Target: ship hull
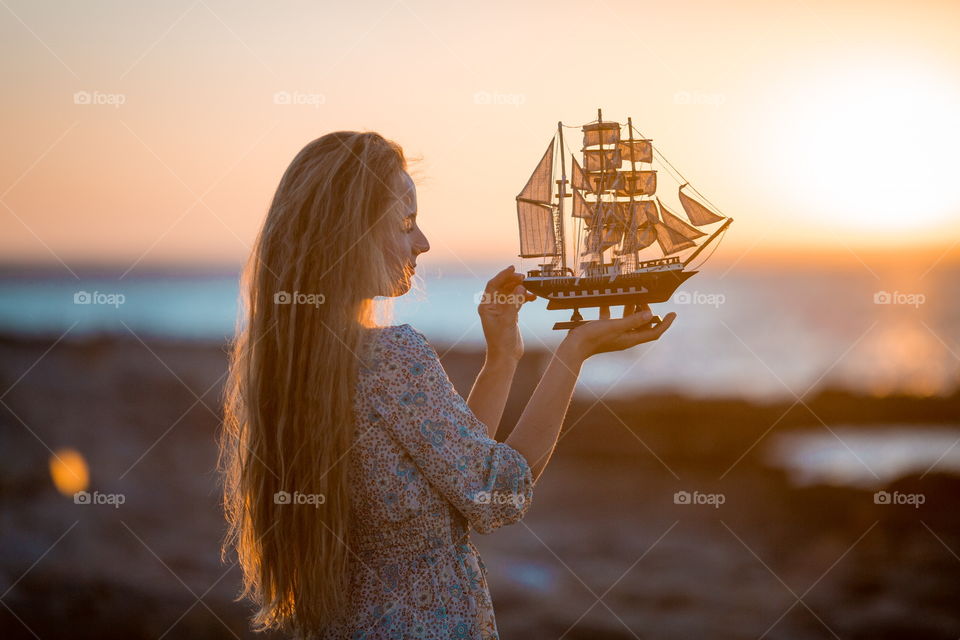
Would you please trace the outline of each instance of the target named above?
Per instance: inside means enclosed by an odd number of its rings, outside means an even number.
[[[585,308],[628,304],[657,303],[667,301],[681,284],[698,271],[663,270],[663,271],[643,272],[613,276],[581,277],[527,278],[523,285],[531,292],[548,300],[547,310]]]

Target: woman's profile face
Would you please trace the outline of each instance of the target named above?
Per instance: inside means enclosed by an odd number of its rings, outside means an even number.
[[[402,295],[411,289],[411,279],[414,274],[417,256],[429,250],[430,246],[426,237],[418,225],[417,218],[417,197],[415,183],[405,171],[401,171],[397,183],[400,187],[394,190],[398,197],[397,206],[399,210],[400,227],[396,236],[396,245],[392,254],[395,270],[398,274],[398,281],[396,285],[399,291],[393,295]]]

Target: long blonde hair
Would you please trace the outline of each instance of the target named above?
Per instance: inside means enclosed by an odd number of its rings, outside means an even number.
[[[225,559],[235,550],[243,573],[243,588],[237,600],[250,598],[257,607],[252,619],[255,630],[277,629],[305,638],[340,616],[349,588],[350,504],[348,486],[349,454],[354,432],[353,396],[363,331],[375,325],[373,295],[397,295],[398,271],[385,249],[399,233],[399,217],[390,215],[397,200],[397,180],[407,166],[401,147],[375,133],[342,131],[328,134],[309,143],[297,154],[282,177],[241,279],[242,308],[224,393],[225,411],[219,458],[227,529],[222,550]],[[295,495],[306,496],[309,504],[296,504]]]

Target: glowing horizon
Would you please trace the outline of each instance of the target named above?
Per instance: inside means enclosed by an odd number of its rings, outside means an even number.
[[[573,24],[575,4],[559,5],[547,15],[530,7],[496,8],[470,14],[470,31],[455,30],[465,16],[454,6],[404,0],[393,5],[283,8],[255,5],[160,5],[134,11],[120,3],[99,16],[78,5],[51,12],[24,2],[10,5],[0,23],[9,64],[4,73],[8,86],[17,86],[2,106],[7,151],[0,167],[0,248],[6,261],[139,264],[242,261],[255,236],[280,176],[296,152],[311,139],[336,129],[373,129],[399,142],[416,161],[421,224],[433,244],[429,262],[519,262],[514,201],[557,125],[593,121],[600,106],[606,118],[625,122],[627,116],[698,190],[736,220],[713,259],[731,262],[742,256],[922,252],[953,255],[960,232],[960,182],[954,181],[960,137],[960,48],[950,27],[960,19],[960,5],[937,4],[921,15],[905,6],[866,13],[867,3],[782,7],[751,0],[733,7],[645,8],[644,39],[602,38],[603,13],[589,12]],[[676,199],[675,184],[662,172],[666,197]],[[625,83],[623,59],[639,80]],[[580,77],[596,90],[572,91]],[[608,3],[620,15],[632,5]],[[577,50],[601,51],[603,55],[573,55]]]

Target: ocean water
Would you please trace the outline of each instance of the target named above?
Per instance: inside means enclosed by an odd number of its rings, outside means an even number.
[[[955,425],[889,425],[882,428],[867,428],[838,425],[831,428],[774,433],[765,448],[767,462],[785,469],[792,482],[799,486],[825,484],[872,489],[877,489],[911,473],[921,476],[931,473],[945,473],[960,475],[960,429]]]
[[[922,396],[952,393],[960,381],[960,305],[955,294],[958,270],[944,268],[926,273],[877,273],[875,269],[730,269],[716,268],[703,271],[686,282],[670,302],[653,306],[657,314],[676,312],[679,318],[661,340],[620,353],[600,355],[586,362],[578,392],[596,397],[668,390],[699,397],[729,395],[764,400],[797,397],[828,384],[882,395],[901,391]],[[0,333],[79,336],[100,333],[164,336],[182,339],[226,340],[233,334],[238,306],[238,279],[234,273],[192,273],[175,275],[83,276],[5,274],[0,280]],[[391,323],[409,323],[423,331],[439,350],[455,346],[482,348],[483,336],[476,310],[476,297],[495,270],[476,274],[453,270],[421,268],[416,289],[396,300]],[[522,334],[528,348],[554,348],[565,332],[550,329],[555,321],[569,319],[569,311],[546,311],[546,300],[539,299],[526,305],[521,313]],[[597,309],[585,309],[585,318],[596,317]]]

